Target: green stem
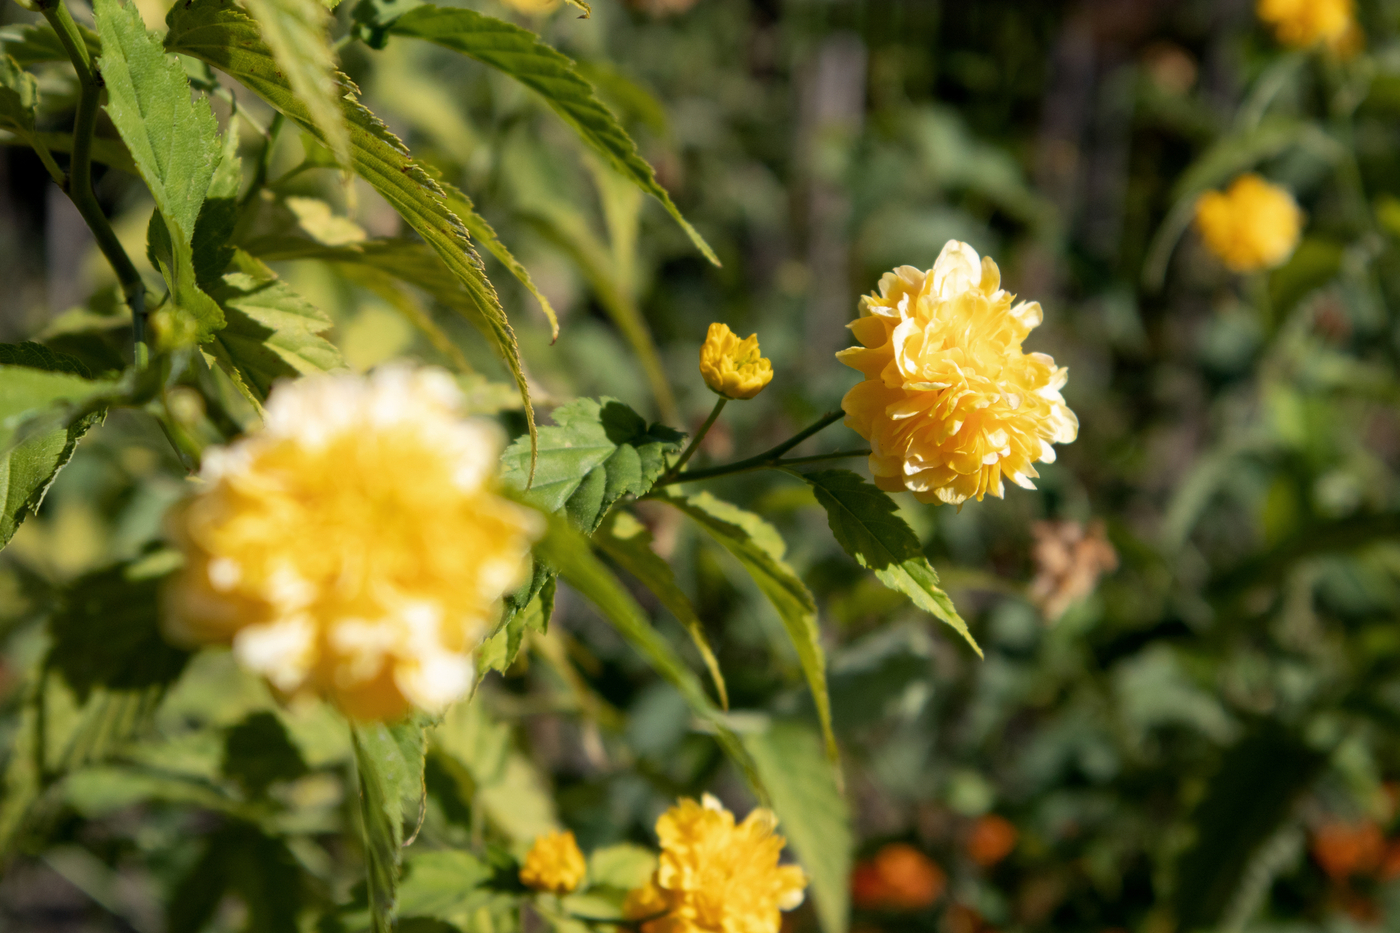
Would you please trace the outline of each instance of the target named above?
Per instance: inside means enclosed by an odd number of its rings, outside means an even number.
[[[872,450],[867,449],[846,450],[798,458],[773,458],[760,460],[755,458],[709,469],[688,471],[681,475],[664,479],[655,484],[656,487],[716,478],[769,469],[781,470],[797,465],[808,464],[848,458],[869,456]]]
[[[266,131],[264,144],[259,153],[254,175],[249,188],[239,204],[240,209],[246,208],[267,185],[272,153],[285,117],[277,111]]]
[[[667,473],[667,477],[674,477],[686,464],[699,448],[701,443],[721,414],[729,399],[721,396],[718,400],[707,418],[700,427],[678,460]]]
[[[132,314],[132,328],[137,366],[144,367],[149,355],[145,340],[145,285],[138,271],[118,239],[95,196],[92,185],[92,142],[94,137],[102,87],[102,81],[76,24],[66,6],[59,0],[44,0],[41,11],[60,39],[76,71],[80,89],[70,169],[65,190],[92,232],[97,245],[114,270]]]
[[[36,132],[23,138],[38,156],[54,182],[62,189],[67,183],[67,177],[53,158],[49,148]]]
[[[837,410],[826,414],[816,422],[792,437],[770,449],[753,457],[726,465],[700,470],[691,470],[684,473],[677,472],[679,466],[685,462],[685,456],[679,465],[654,485],[660,486],[730,475],[764,469],[777,468],[796,463],[806,463],[869,454],[870,450],[846,451],[800,458],[781,459],[784,454],[820,431],[843,418],[845,412]],[[701,436],[706,429],[702,427]]]

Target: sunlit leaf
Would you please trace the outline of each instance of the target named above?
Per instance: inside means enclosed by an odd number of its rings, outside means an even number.
[[[862,566],[873,571],[885,585],[908,596],[921,609],[934,615],[957,631],[981,657],[982,652],[948,596],[939,585],[939,578],[923,553],[918,538],[899,515],[895,503],[883,492],[857,474],[847,470],[829,470],[807,473],[794,472],[811,486],[818,501],[826,511],[833,535],[844,550]]]
[[[391,933],[394,925],[405,821],[416,821],[423,796],[423,773],[425,749],[424,727],[413,718],[396,724],[356,724],[352,731],[356,768],[359,780],[360,810],[363,826],[372,924],[375,933]]]

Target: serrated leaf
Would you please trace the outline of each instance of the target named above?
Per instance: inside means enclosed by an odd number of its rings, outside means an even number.
[[[818,916],[824,933],[845,933],[848,926],[850,879],[854,844],[849,809],[830,769],[824,766],[821,741],[815,733],[800,724],[775,722],[765,731],[745,734],[744,741],[769,791],[773,809],[779,819],[779,830],[788,840],[808,877]]]
[[[466,296],[467,314],[489,340],[510,369],[521,394],[531,439],[537,435],[534,416],[515,334],[462,224],[447,205],[443,191],[413,159],[405,146],[371,113],[358,102],[356,89],[347,77],[339,76],[345,94],[340,101],[351,144],[351,160],[355,171],[369,182],[435,252]],[[193,0],[173,6],[167,17],[166,49],[199,59],[235,78],[320,140],[326,142],[307,107],[292,90],[253,19],[222,0]],[[461,302],[452,307],[463,312]]]
[[[405,819],[417,819],[416,805],[422,800],[425,739],[423,724],[411,719],[397,724],[355,724],[351,729],[359,787],[372,926],[375,933],[391,933],[394,924]]]
[[[116,387],[116,382],[86,379],[86,369],[78,361],[32,342],[15,345],[0,345],[0,547],[7,545],[27,513],[36,513],[50,484],[72,455],[80,438],[104,417],[100,410],[66,419],[58,416],[68,412],[80,412]]]
[[[553,576],[548,576],[538,592],[534,594],[522,611],[512,613],[493,635],[483,641],[477,652],[479,676],[491,670],[504,673],[513,665],[520,651],[526,630],[545,632],[554,607],[556,585]]]
[[[223,310],[227,324],[214,337],[239,375],[265,399],[275,380],[344,370],[345,363],[340,351],[320,335],[334,326],[330,318],[303,298],[261,262],[245,254],[238,254],[234,270],[224,275],[211,294]]]
[[[102,47],[100,66],[108,97],[107,110],[176,240],[189,241],[221,155],[216,119],[207,101],[192,99],[188,80],[177,59],[166,54],[159,41],[147,32],[135,3],[123,5],[117,0],[96,0],[94,10]]]
[[[11,25],[0,28],[0,51],[13,57],[21,67],[48,62],[68,62],[70,57],[54,29],[44,22],[19,25]],[[97,58],[101,52],[100,38],[93,30],[81,24],[76,24],[91,58]]]
[[[686,221],[615,116],[598,99],[591,84],[581,76],[574,62],[542,41],[533,33],[513,24],[468,10],[424,4],[405,13],[388,27],[391,34],[423,39],[466,55],[509,75],[539,94],[553,110],[618,171],[644,191],[657,199],[707,259],[719,266],[718,257],[697,231]]]
[[[700,680],[684,663],[668,643],[650,624],[641,608],[609,569],[593,555],[586,540],[557,516],[550,515],[547,534],[536,550],[571,586],[592,603],[613,626],[643,657],[652,668],[680,692],[695,713],[714,728],[717,741],[745,775],[759,797],[765,796],[762,782],[747,751],[708,697]]]
[[[458,189],[444,182],[443,187],[447,194],[449,204],[473,236],[526,288],[539,304],[550,324],[552,340],[557,340],[560,328],[556,313],[549,301],[536,285],[526,267],[520,263],[500,239],[494,228],[477,212],[471,199]]]
[[[661,424],[648,425],[642,417],[620,401],[606,397],[599,400],[577,399],[557,408],[552,414],[557,426],[539,429],[538,456],[533,485],[529,484],[530,450],[521,440],[511,445],[502,456],[502,482],[523,493],[524,500],[546,512],[565,512],[575,526],[589,535],[596,530],[612,506],[625,495],[644,496],[666,469],[666,455],[678,453],[686,436]]]
[[[686,629],[710,672],[722,708],[727,710],[729,705],[726,685],[717,660],[705,634],[703,625],[689,599],[677,583],[670,565],[653,551],[651,532],[628,512],[619,511],[610,517],[594,536],[594,541],[616,563],[648,588]]]
[[[321,0],[245,0],[248,11],[260,24],[262,37],[273,54],[292,91],[299,97],[320,133],[320,137],[342,166],[350,165],[350,141],[339,99],[344,92],[338,82],[333,52],[328,40],[329,16]]]
[[[36,79],[20,67],[16,60],[8,55],[0,55],[0,129],[7,130],[27,139],[33,134],[35,126],[35,108],[38,97],[38,88]]]
[[[883,492],[857,474],[847,470],[827,470],[808,473],[793,472],[810,485],[818,501],[826,511],[833,535],[842,548],[864,568],[872,570],[878,579],[888,587],[909,596],[916,606],[944,621],[962,636],[979,656],[983,654],[949,597],[940,587],[938,575],[924,555],[917,536],[898,513],[896,504]]]
[[[739,561],[777,612],[794,647],[812,695],[825,740],[828,758],[834,765],[838,760],[838,751],[832,726],[826,671],[825,653],[821,643],[814,598],[800,578],[784,561],[786,546],[777,530],[760,517],[714,497],[706,492],[688,496],[668,488],[658,498],[688,515]]]

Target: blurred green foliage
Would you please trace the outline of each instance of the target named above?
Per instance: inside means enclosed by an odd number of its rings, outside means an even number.
[[[858,298],[895,264],[930,266],[946,239],[961,238],[1001,263],[1007,286],[1047,308],[1030,345],[1071,368],[1065,395],[1083,427],[1033,491],[955,508],[898,504],[987,657],[981,661],[953,633],[844,556],[812,491],[780,472],[719,479],[707,488],[768,518],[789,542],[786,559],[816,596],[845,798],[800,780],[822,766],[815,709],[782,619],[728,550],[658,502],[637,507],[722,670],[733,724],[778,805],[849,816],[857,861],[904,841],[934,859],[949,881],[931,903],[884,907],[857,896],[853,923],[863,930],[1342,930],[1400,923],[1400,65],[1400,2],[1359,0],[1367,50],[1350,60],[1280,49],[1245,2],[842,0],[594,0],[589,20],[570,7],[531,16],[492,0],[465,5],[527,26],[576,61],[723,265],[710,267],[681,229],[518,83],[446,49],[365,28],[338,52],[368,104],[425,164],[468,195],[561,319],[557,342],[539,300],[495,257],[484,261],[514,327],[538,407],[605,396],[692,431],[712,404],[694,365],[708,323],[758,332],[777,377],[757,401],[732,405],[695,462],[719,463],[758,453],[835,407],[856,376],[833,360]],[[187,490],[186,467],[153,421],[116,409],[90,433],[0,563],[0,732],[7,761],[0,836],[13,850],[0,881],[0,921],[10,930],[359,930],[369,923],[353,745],[345,725],[318,702],[281,703],[221,651],[187,657],[156,640],[154,580],[167,568],[161,517]],[[522,625],[525,650],[431,733],[420,816],[403,804],[407,833],[400,930],[490,931],[513,923],[510,866],[538,832],[564,824],[592,854],[595,893],[576,912],[603,916],[648,872],[654,818],[678,796],[714,791],[739,811],[756,801],[684,699],[570,588],[561,585],[550,626]],[[472,404],[523,435],[526,423],[508,371],[434,284],[384,266],[336,264],[365,237],[403,234],[398,218],[364,182],[344,183],[329,152],[289,126],[261,153],[271,110],[247,94],[215,101],[221,126],[241,121],[245,167],[264,159],[270,192],[239,236],[333,323],[327,332],[356,371],[398,356],[469,367]],[[1187,228],[1196,195],[1255,169],[1295,191],[1310,220],[1290,263],[1269,274],[1230,276]],[[9,315],[14,339],[38,338],[101,377],[122,367],[121,297],[96,253],[80,267],[78,307]],[[1054,621],[1032,599],[1036,521],[1105,522],[1119,567]],[[827,895],[793,915],[792,929],[842,928],[847,858],[840,838],[797,830],[790,842]],[[99,176],[98,193],[144,273],[150,196],[116,168]],[[170,400],[175,421],[236,431],[254,418],[247,402],[224,383]],[[77,94],[66,66],[39,60],[39,132],[64,128]],[[634,595],[695,672],[706,663],[682,620],[639,586]],[[1003,815],[1018,831],[1009,855],[982,865],[968,842],[986,815]],[[45,179],[37,159],[10,149],[11,188]],[[4,266],[18,303],[42,276],[35,264]],[[113,580],[147,594],[139,606],[101,599]],[[320,244],[315,257],[272,241],[285,228]],[[854,446],[838,426],[799,453]],[[4,45],[23,64],[19,30],[6,27]],[[140,9],[153,29],[166,13],[155,0]],[[332,31],[351,31],[350,3]],[[35,18],[6,5],[7,23]]]

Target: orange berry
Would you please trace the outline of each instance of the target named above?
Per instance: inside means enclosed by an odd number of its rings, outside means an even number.
[[[989,868],[999,863],[1014,850],[1018,837],[1018,832],[1014,825],[1004,818],[996,815],[989,815],[980,818],[975,822],[967,839],[966,850],[972,861],[984,868]]]
[[[1333,822],[1322,825],[1314,831],[1311,848],[1314,858],[1326,874],[1334,880],[1343,880],[1353,875],[1374,870],[1381,864],[1385,849],[1385,842],[1380,828],[1373,822],[1354,824]]]

